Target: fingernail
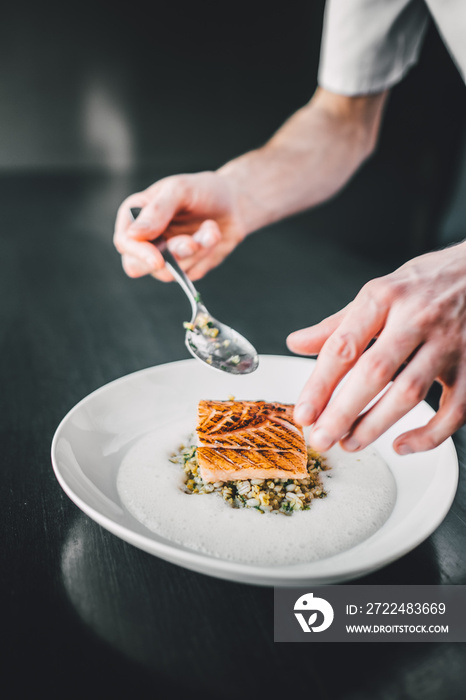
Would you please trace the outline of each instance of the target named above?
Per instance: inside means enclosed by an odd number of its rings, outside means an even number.
[[[395,447],[396,450],[398,454],[402,455],[406,455],[411,454],[414,452],[408,444],[400,444]]]
[[[214,236],[210,232],[204,231],[200,231],[193,235],[194,240],[204,247],[209,247],[213,245],[214,241]]]
[[[315,415],[315,410],[313,406],[306,402],[298,404],[295,408],[294,413],[294,419],[301,425],[309,425],[313,422]]]
[[[349,437],[343,441],[343,446],[345,450],[351,451],[355,451],[359,449],[360,447],[360,443],[353,437]]]
[[[184,242],[180,242],[178,243],[173,243],[171,247],[171,251],[180,258],[192,256],[193,252],[190,245]]]
[[[333,443],[333,440],[325,430],[321,428],[317,428],[310,434],[309,440],[313,447],[318,450],[324,451],[330,448]]]

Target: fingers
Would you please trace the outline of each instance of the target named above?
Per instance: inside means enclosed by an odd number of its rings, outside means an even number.
[[[123,252],[118,247],[127,229],[131,226],[134,221],[134,218],[131,212],[131,209],[136,208],[142,208],[148,203],[148,196],[144,193],[136,193],[126,198],[120,206],[117,212],[115,227],[114,242],[119,252]]]
[[[194,233],[193,238],[198,244],[204,248],[208,249],[219,243],[222,237],[221,234],[220,229],[216,221],[212,220],[205,220],[201,225],[196,233]]]
[[[168,243],[169,250],[179,259],[187,259],[204,250],[208,250],[217,244],[221,239],[221,233],[217,223],[212,220],[205,220],[193,235],[175,235],[169,238]],[[187,270],[195,263],[188,261]]]
[[[222,262],[227,253],[231,251],[227,244],[217,245],[222,242],[222,236],[218,224],[212,220],[205,220],[193,236],[183,235],[175,235],[168,239],[168,247],[178,260],[180,266],[192,281],[200,279],[212,269]],[[164,268],[153,272],[153,276],[162,281],[172,281],[174,277]]]
[[[161,269],[164,265],[164,261],[160,252],[148,241],[140,241],[132,239],[128,234],[129,229],[133,223],[134,219],[131,213],[131,209],[143,207],[147,201],[147,195],[144,193],[137,193],[127,198],[120,207],[117,214],[114,237],[114,244],[119,253],[122,255],[122,262],[125,272],[132,277],[138,277],[147,274],[151,271]]]
[[[387,305],[378,301],[370,291],[363,288],[335,330],[326,340],[318,357],[315,369],[305,386],[297,403],[294,414],[295,420],[302,425],[309,425],[317,419],[329,401],[333,392],[340,381],[356,363],[373,337],[380,331],[386,319],[387,313]],[[318,434],[315,438],[317,444],[323,445],[326,440],[323,434],[320,440]],[[325,446],[315,449],[327,449]]]
[[[188,235],[177,235],[169,239],[167,243],[169,249],[179,260],[189,258],[195,254],[199,249],[199,245],[194,241],[192,237]]]
[[[218,266],[233,249],[234,245],[226,241],[221,241],[219,244],[215,245],[209,250],[201,249],[189,259],[180,260],[180,265],[192,281],[200,279],[212,269]]]
[[[378,437],[423,399],[435,379],[442,382],[444,390],[440,407],[436,415],[427,425],[399,436],[393,445],[400,454],[430,449],[438,445],[462,425],[466,418],[465,291],[466,250],[462,244],[454,249],[415,258],[390,275],[368,283],[347,309],[344,317],[326,320],[322,325],[290,336],[289,347],[301,352],[320,351],[314,372],[306,384],[295,410],[296,421],[304,425],[316,422],[308,440],[317,450],[326,450],[339,439],[347,450],[361,449]],[[393,383],[370,410],[365,408],[392,379]],[[338,384],[350,369],[354,369],[331,403],[330,398]],[[377,338],[372,346],[365,350],[371,338]]]
[[[154,245],[148,242],[135,244],[129,242],[125,247],[125,251],[122,255],[122,262],[125,272],[131,277],[139,277],[149,273],[154,270],[160,270],[164,265],[163,257]]]
[[[464,376],[452,390],[444,389],[445,398],[435,416],[424,426],[407,432],[399,436],[394,442],[393,447],[401,455],[430,450],[438,446],[463,425],[466,419],[466,382]]]
[[[425,398],[429,389],[442,370],[445,363],[445,359],[436,343],[431,343],[421,346],[413,358],[397,377],[390,388],[377,402],[374,406],[356,420],[348,434],[340,441],[345,450],[354,451],[364,448],[376,439]]]
[[[172,282],[173,278],[166,268],[162,254],[151,242],[163,233],[167,233],[169,249],[175,256],[185,272],[194,279],[198,279],[214,266],[213,260],[201,260],[205,257],[209,258],[212,250],[223,238],[216,220],[207,219],[194,229],[194,234],[177,233],[181,227],[175,216],[186,205],[188,193],[187,187],[182,178],[177,178],[177,183],[169,179],[156,185],[148,191],[132,195],[125,200],[118,210],[114,238],[115,246],[122,256],[122,262],[125,272],[132,277],[139,277],[150,273],[159,280]],[[142,209],[135,221],[130,210],[134,208]],[[181,229],[187,230],[182,224]]]
[[[153,266],[149,263],[145,264],[140,258],[130,255],[122,255],[122,265],[124,270],[129,277],[136,278],[145,275],[149,273]]]
[[[347,312],[347,308],[340,311],[328,317],[319,323],[313,326],[296,331],[288,335],[286,340],[288,348],[296,354],[309,355],[317,354],[321,349],[324,343],[328,338],[330,334],[334,332]]]
[[[332,402],[327,406],[318,419],[309,437],[310,442],[315,449],[324,450],[328,449],[345,435],[349,431],[360,413],[389,383],[399,368],[420,344],[422,340],[421,330],[409,329],[408,319],[400,319],[400,315],[394,315],[387,323],[375,344],[361,356],[346,382]],[[433,373],[425,390],[426,392],[437,375]]]
[[[166,267],[161,268],[163,269],[153,272],[150,272],[151,276],[160,281],[165,282],[170,282],[175,281],[173,277]]]
[[[162,234],[167,228],[177,211],[184,204],[187,190],[181,179],[176,185],[168,180],[157,184],[151,191],[133,194],[123,202],[117,213],[114,237],[114,245],[123,257],[122,263],[125,270],[131,277],[136,277],[161,270],[164,266],[163,256],[150,241]],[[142,210],[135,221],[131,211],[134,207]],[[192,254],[197,247],[198,243],[193,243],[194,249],[184,247],[184,253]],[[183,243],[180,249],[183,253]]]
[[[218,247],[212,250],[210,254],[200,259],[189,269],[188,274],[189,278],[193,281],[197,281],[203,277],[212,269],[220,264],[224,259],[228,253],[225,249],[221,249]]]
[[[138,240],[152,240],[158,237],[167,229],[175,214],[184,207],[187,195],[187,186],[185,181],[180,178],[176,183],[170,179],[160,182],[154,187],[150,198],[142,208],[137,218],[130,226],[128,230],[128,235],[132,238]]]

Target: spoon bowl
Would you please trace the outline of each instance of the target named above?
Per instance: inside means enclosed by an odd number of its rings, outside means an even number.
[[[187,347],[193,356],[215,369],[233,374],[247,374],[256,370],[259,362],[257,352],[250,342],[230,327],[220,322],[209,314],[205,306],[199,302],[197,309],[197,313],[193,318],[190,324],[184,324],[187,326],[185,341]]]

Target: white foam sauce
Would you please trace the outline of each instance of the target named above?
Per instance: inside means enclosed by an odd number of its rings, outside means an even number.
[[[168,458],[181,442],[183,433],[178,425],[148,434],[132,447],[123,460],[117,477],[117,487],[123,504],[137,520],[158,535],[189,548],[223,559],[260,565],[287,565],[319,560],[352,548],[375,533],[389,517],[396,501],[396,484],[388,466],[372,447],[355,454],[345,453],[338,445],[327,453],[327,463],[332,469],[322,474],[323,485],[328,494],[327,498],[313,500],[309,511],[296,512],[289,517],[277,513],[261,514],[257,510],[234,509],[224,502],[220,494],[186,494],[180,489],[183,474],[181,466],[171,463]]]

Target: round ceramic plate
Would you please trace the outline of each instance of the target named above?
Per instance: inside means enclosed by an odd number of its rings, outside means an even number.
[[[258,371],[243,377],[214,372],[193,359],[162,365],[131,374],[102,387],[78,403],[64,418],[57,429],[52,444],[52,463],[58,481],[71,500],[87,515],[118,537],[152,554],[181,566],[213,576],[248,583],[278,586],[295,586],[339,582],[361,576],[380,568],[404,555],[426,539],[439,525],[451,506],[456,490],[458,478],[458,463],[455,449],[451,438],[430,452],[399,457],[390,446],[397,434],[426,423],[434,412],[424,401],[376,441],[375,446],[395,478],[397,493],[393,511],[379,530],[355,547],[325,559],[288,566],[260,566],[229,561],[204,554],[157,535],[133,517],[122,502],[117,489],[118,471],[124,457],[137,442],[155,430],[168,431],[178,424],[195,426],[197,403],[202,398],[227,398],[231,393],[239,399],[255,397],[262,400],[294,403],[315,364],[315,360],[282,356],[261,356]]]

